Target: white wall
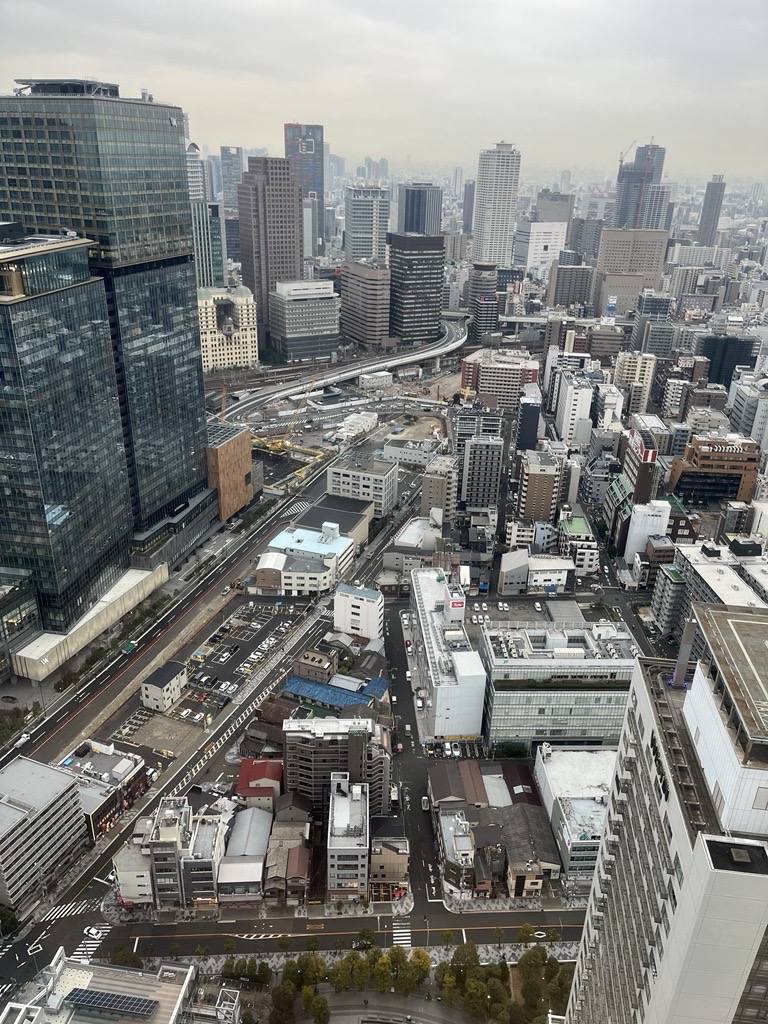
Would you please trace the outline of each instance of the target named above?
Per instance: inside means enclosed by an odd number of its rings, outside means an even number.
[[[344,591],[337,591],[334,596],[334,629],[342,632],[364,637],[370,640],[383,639],[383,616],[384,600],[383,595],[379,594],[376,600],[370,600],[366,596],[351,594]],[[354,614],[356,610],[360,613]]]

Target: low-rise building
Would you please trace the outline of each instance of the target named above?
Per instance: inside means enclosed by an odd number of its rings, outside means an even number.
[[[398,495],[398,468],[397,463],[355,455],[349,459],[341,460],[327,469],[327,490],[329,494],[373,502],[376,517],[380,518],[389,514],[396,504]]]
[[[370,640],[382,640],[384,636],[384,596],[380,591],[369,587],[355,586],[345,583],[338,583],[334,595],[334,629],[340,632]]]
[[[341,900],[359,900],[367,897],[369,866],[369,804],[367,783],[351,783],[349,773],[335,772],[331,774],[327,846],[327,897],[328,901]]]
[[[385,549],[383,559],[383,567],[409,573],[412,569],[433,564],[433,556],[440,546],[442,537],[442,529],[439,520],[442,514],[434,509],[425,517],[414,517],[406,521],[395,535],[390,546]]]
[[[483,731],[489,746],[511,742],[527,749],[537,742],[548,741],[553,744],[613,745],[620,732],[626,697],[636,653],[632,636],[614,623],[602,622],[585,627],[552,625],[548,627],[518,627],[506,629],[482,628],[479,649],[488,678]]]
[[[122,815],[149,787],[149,771],[142,757],[137,753],[117,751],[113,744],[106,744],[88,738],[58,763],[58,767],[73,773],[78,781],[80,801],[91,841],[95,842],[100,837],[111,830]]]
[[[220,815],[216,814],[204,815],[197,815],[193,820],[189,846],[182,856],[181,861],[182,882],[185,905],[193,908],[215,905],[218,899],[217,884],[221,861],[224,856],[226,828]]]
[[[427,690],[427,718],[425,727],[427,736],[446,739],[476,738],[481,732],[483,702],[486,682],[484,668],[479,656],[473,649],[464,628],[466,599],[462,587],[449,580],[443,570],[414,569],[411,574],[411,608],[415,624],[415,663],[418,682]]]
[[[587,889],[591,886],[608,809],[608,800],[616,764],[616,750],[604,748],[597,749],[553,747],[547,742],[537,748],[534,777],[545,808],[549,816],[553,832],[558,848],[564,876],[569,884],[580,889]]]
[[[257,807],[272,812],[275,801],[280,794],[283,772],[283,763],[276,759],[259,760],[246,757],[242,757],[240,763],[238,777],[235,787],[235,795],[245,803],[246,807]]]
[[[294,675],[316,682],[329,683],[331,679],[338,669],[338,651],[333,647],[326,652],[310,649],[306,650],[294,661],[293,669]]]
[[[552,594],[573,592],[576,582],[576,565],[572,558],[547,555],[533,555],[523,548],[519,548],[501,555],[497,589],[499,596],[512,596],[526,594]]]
[[[288,526],[269,541],[267,550],[259,557],[254,574],[254,592],[258,594],[305,596],[328,592],[334,588],[350,567],[354,558],[355,544],[351,538],[340,535],[338,523],[328,522],[319,530]]]
[[[370,857],[370,896],[372,900],[397,900],[406,894],[409,888],[410,848],[401,817],[371,817],[370,822],[371,848]]]
[[[272,825],[272,812],[258,807],[249,807],[234,816],[224,854],[219,865],[217,884],[219,902],[223,905],[237,904],[248,905],[261,900],[264,894],[264,882],[265,864]]]
[[[141,685],[141,703],[146,708],[163,713],[169,710],[180,698],[183,690],[187,684],[187,670],[185,665],[179,662],[171,661],[157,667]]]
[[[560,555],[573,561],[577,574],[581,576],[593,574],[600,571],[600,558],[598,544],[588,521],[579,508],[572,510],[563,508],[558,523],[558,548]]]
[[[441,441],[427,439],[415,440],[405,438],[391,437],[386,440],[381,453],[381,459],[386,462],[396,462],[399,466],[417,469],[425,469],[437,455],[441,446]]]
[[[127,910],[138,908],[149,908],[154,906],[155,899],[151,868],[151,860],[138,844],[128,842],[114,855],[112,863],[115,874],[115,885],[120,906]]]

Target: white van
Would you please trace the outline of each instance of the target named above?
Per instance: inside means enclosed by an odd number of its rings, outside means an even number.
[[[445,740],[444,745],[444,752],[446,757],[452,756],[451,743]]]
[[[421,698],[417,698],[416,702],[416,706],[417,710],[422,710],[424,706],[424,702]]]
[[[408,682],[410,682],[412,677],[410,670],[407,670],[405,675],[407,683]]]

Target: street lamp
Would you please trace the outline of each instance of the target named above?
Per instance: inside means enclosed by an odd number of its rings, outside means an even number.
[[[429,923],[428,916],[424,914],[424,921],[426,925],[426,936],[427,934],[426,944],[428,948],[430,944],[430,938]]]

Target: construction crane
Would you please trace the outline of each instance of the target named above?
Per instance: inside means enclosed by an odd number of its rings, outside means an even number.
[[[621,167],[627,154],[637,142],[637,139],[634,139],[624,150],[620,152],[619,159],[619,166]]]

